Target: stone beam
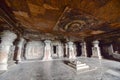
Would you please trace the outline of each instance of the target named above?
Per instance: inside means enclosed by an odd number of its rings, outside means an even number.
[[[115,31],[108,32],[101,34],[92,36],[85,38],[85,41],[88,41],[99,40],[112,39],[119,38],[120,36],[120,29],[116,30],[113,30]]]
[[[24,26],[20,27],[22,26],[16,22],[14,22],[16,21],[12,19],[12,16],[8,15],[1,7],[0,9],[0,18],[4,21],[11,27],[12,31],[14,31],[19,34],[22,34],[24,29],[22,27]]]

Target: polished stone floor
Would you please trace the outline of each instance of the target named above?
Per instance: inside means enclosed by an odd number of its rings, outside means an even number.
[[[85,63],[90,66],[90,70],[82,72],[81,71],[77,71],[71,67],[65,64],[66,60],[59,60],[47,61],[45,62],[37,60],[38,61],[25,61],[17,65],[11,66],[13,67],[9,69],[9,70],[4,73],[0,75],[0,80],[120,80],[120,62],[118,62],[107,60],[103,60],[99,61],[98,59],[92,58],[79,58],[78,60],[82,62],[83,63]]]

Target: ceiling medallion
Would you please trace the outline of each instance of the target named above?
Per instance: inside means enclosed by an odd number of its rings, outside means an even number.
[[[86,23],[84,22],[86,21],[78,20],[74,20],[72,21],[67,24],[66,25],[64,28],[65,31],[70,32],[79,32],[83,27]]]

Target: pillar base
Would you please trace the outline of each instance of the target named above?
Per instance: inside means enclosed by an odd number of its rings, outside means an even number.
[[[83,57],[87,58],[87,56],[86,55],[82,55],[79,57]]]
[[[18,64],[22,62],[21,60],[17,60],[16,63]]]
[[[8,70],[7,66],[8,68],[8,64],[4,63],[0,63],[0,70]]]
[[[69,59],[76,59],[76,57],[69,57]]]
[[[43,58],[42,61],[48,61],[52,60],[52,58]]]
[[[102,59],[102,56],[94,56],[94,55],[91,57],[95,58]]]

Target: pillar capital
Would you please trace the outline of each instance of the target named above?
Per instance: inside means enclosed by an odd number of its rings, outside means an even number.
[[[82,46],[86,45],[86,42],[81,42],[80,45]]]
[[[73,42],[69,41],[68,44],[69,45],[73,45]]]
[[[99,43],[99,42],[100,41],[96,40],[92,42],[94,47],[98,47]]]
[[[99,59],[103,59],[102,58],[99,45],[99,42],[100,41],[96,40],[91,43],[93,43],[92,52],[94,57],[98,57]]]
[[[99,44],[99,42],[100,41],[96,40],[91,43],[95,44]]]
[[[6,31],[3,31],[1,37],[1,41],[5,43],[8,42],[12,43],[17,37],[18,36],[14,33],[8,30],[4,30]]]
[[[51,43],[51,40],[45,40],[44,43]]]

